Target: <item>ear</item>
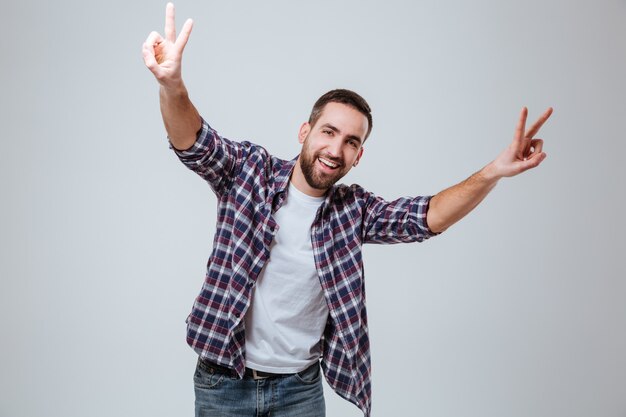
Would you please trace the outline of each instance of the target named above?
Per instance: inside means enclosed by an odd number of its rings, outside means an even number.
[[[360,149],[357,157],[353,165],[353,167],[356,167],[360,161],[361,158],[364,151],[364,147],[360,147],[362,148]]]
[[[298,136],[299,142],[301,144],[303,144],[305,140],[311,129],[310,123],[306,122],[301,125]]]

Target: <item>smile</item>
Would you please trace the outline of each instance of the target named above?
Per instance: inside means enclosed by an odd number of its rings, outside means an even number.
[[[335,169],[339,167],[339,164],[333,162],[327,159],[320,157],[319,156],[318,161],[323,165],[331,169]]]

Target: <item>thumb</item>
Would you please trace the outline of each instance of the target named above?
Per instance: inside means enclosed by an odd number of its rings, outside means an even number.
[[[536,167],[547,157],[546,153],[542,152],[537,154],[536,154],[531,157],[520,162],[519,166],[520,168],[520,173]]]

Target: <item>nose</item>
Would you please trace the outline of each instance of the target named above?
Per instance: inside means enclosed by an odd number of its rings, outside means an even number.
[[[335,137],[328,145],[326,150],[329,154],[329,156],[339,159],[341,155],[341,151],[342,141],[339,137]]]

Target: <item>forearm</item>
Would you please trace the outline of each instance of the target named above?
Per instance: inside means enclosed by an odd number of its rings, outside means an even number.
[[[201,119],[198,112],[190,100],[186,89],[182,81],[179,86],[173,87],[168,87],[160,86],[160,106],[164,124],[171,144],[178,150],[185,150],[191,147],[195,142],[197,133],[201,128]]]
[[[460,183],[444,190],[432,197],[427,214],[427,223],[432,232],[438,233],[442,232],[464,217],[478,205],[496,185],[499,179],[493,172],[492,164],[490,164]]]

